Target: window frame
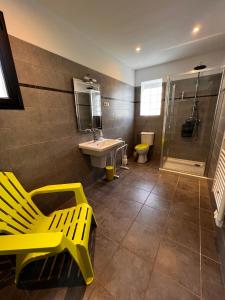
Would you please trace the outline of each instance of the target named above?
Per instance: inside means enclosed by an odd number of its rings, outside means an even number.
[[[9,39],[7,32],[6,26],[3,13],[4,12],[0,11],[0,59],[6,87],[8,95],[8,97],[6,98],[0,98],[0,109],[24,109],[24,107],[20,89],[19,86],[16,70],[11,49]]]
[[[162,102],[163,86],[163,79],[161,78],[157,79],[155,79],[141,82],[140,100],[140,116],[143,117],[157,117],[161,116]],[[161,85],[161,90],[160,101],[160,105],[159,114],[151,114],[149,111],[148,114],[141,114],[141,110],[142,110],[141,108],[143,104],[142,95],[144,94],[142,94],[145,88],[144,89],[144,85],[149,83],[149,84],[154,82],[157,83],[158,81]]]

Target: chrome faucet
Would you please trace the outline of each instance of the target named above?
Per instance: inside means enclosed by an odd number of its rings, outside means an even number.
[[[98,132],[97,134],[98,130],[99,129],[92,128],[91,131],[93,136],[93,140],[96,141],[99,139]]]
[[[87,129],[86,132],[91,132],[93,136],[93,140],[96,141],[103,139],[102,130],[97,128],[90,128],[92,129]]]

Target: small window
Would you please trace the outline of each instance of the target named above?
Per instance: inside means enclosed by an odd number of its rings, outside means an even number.
[[[11,50],[8,36],[3,14],[0,10],[0,109],[22,109],[24,108],[18,81],[15,67]]]
[[[0,61],[0,98],[8,98],[8,95],[6,85],[4,76],[1,63]]]
[[[143,82],[141,84],[141,96],[140,111],[140,115],[143,116],[159,116],[161,113],[161,107],[162,87],[162,79],[156,79],[158,80],[154,80]]]

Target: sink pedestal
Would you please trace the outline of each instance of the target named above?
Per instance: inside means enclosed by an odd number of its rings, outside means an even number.
[[[93,156],[91,154],[91,162],[92,166],[100,168],[105,168],[106,166],[106,162],[107,156],[99,156],[101,157]]]

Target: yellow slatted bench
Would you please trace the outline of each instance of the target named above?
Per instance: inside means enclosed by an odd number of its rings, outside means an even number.
[[[19,286],[20,275],[27,266],[33,262],[46,258],[53,257],[65,252],[68,252],[79,268],[85,283],[88,285],[93,281],[93,270],[88,248],[90,230],[92,225],[96,226],[95,220],[91,206],[87,202],[81,183],[76,183],[47,186],[31,191],[30,193],[26,192],[13,173],[9,172],[0,172],[0,255],[5,255],[16,254],[16,270],[15,283]],[[69,190],[75,193],[76,206],[66,209],[56,211],[46,217],[31,200],[33,196],[39,194],[62,192],[68,192]]]

